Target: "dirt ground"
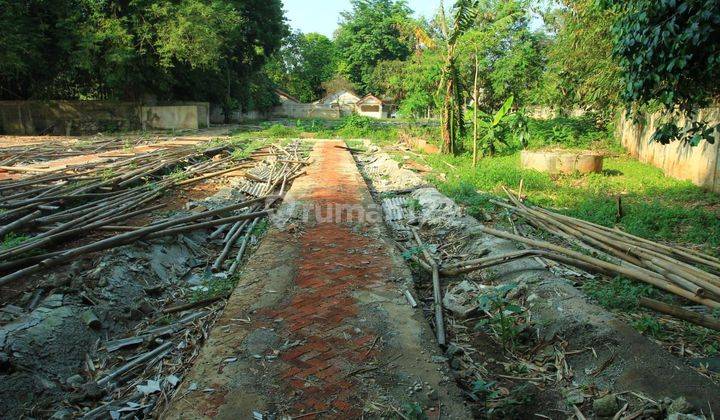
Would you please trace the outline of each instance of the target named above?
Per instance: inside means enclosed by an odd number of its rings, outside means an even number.
[[[35,274],[0,288],[0,418],[285,418],[532,418],[703,419],[720,411],[720,385],[687,357],[677,357],[626,324],[625,320],[591,302],[577,286],[593,275],[536,258],[526,258],[479,272],[441,279],[447,345],[437,346],[431,276],[411,259],[425,249],[439,260],[458,261],[517,250],[519,245],[478,232],[481,223],[507,229],[505,214],[493,213],[480,222],[424,180],[431,170],[420,162],[399,164],[391,155],[367,142],[367,152],[351,154],[342,141],[306,140],[312,150],[305,175],[295,179],[281,207],[271,216],[268,233],[252,231],[251,251],[238,275],[228,278],[209,269],[216,254],[224,248],[223,237],[214,237],[210,229],[89,254],[59,269]],[[173,191],[159,200],[164,209],[126,221],[129,226],[147,225],[170,215],[181,216],[246,200],[241,178],[230,175]],[[162,134],[132,146],[140,152],[170,142],[198,143],[223,136],[232,126],[175,136]],[[47,169],[102,158],[108,151],[34,163]],[[149,362],[105,383],[100,379],[119,366],[149,354]],[[42,138],[0,139],[0,148],[42,144]],[[170,314],[162,311],[176,304],[201,300],[211,295],[217,300]],[[497,304],[512,323],[494,318],[478,304],[485,299]],[[66,244],[72,246],[108,237],[111,232],[95,232]],[[419,247],[412,231],[417,230],[425,245]],[[98,320],[87,323],[88,311]],[[262,166],[263,152],[254,162]]]
[[[222,236],[212,238],[210,229],[170,237],[148,240],[106,251],[87,254],[67,265],[28,276],[2,286],[0,298],[0,418],[104,418],[121,414],[145,418],[167,402],[165,394],[173,391],[197,354],[207,333],[221,310],[224,299],[215,299],[199,308],[165,313],[171,306],[223,294],[231,285],[232,279],[210,271],[209,266],[224,246]],[[242,191],[246,182],[233,171],[221,176],[170,191],[154,203],[163,208],[125,221],[125,226],[143,226],[171,216],[183,216],[244,201],[246,196]],[[105,384],[97,385],[109,372],[142,354],[167,349],[148,362]],[[94,231],[64,244],[65,248],[91,243],[114,235],[112,231]],[[194,134],[207,140],[216,139],[220,130]],[[261,232],[250,236],[249,252],[255,249]],[[123,344],[128,338],[141,337],[140,341]],[[253,162],[260,166],[265,165],[261,158]],[[204,140],[182,140],[197,143]]]
[[[625,321],[594,304],[574,285],[590,275],[535,259],[527,258],[475,273],[443,280],[449,342],[446,354],[457,382],[467,397],[477,417],[506,418],[526,418],[532,416],[548,418],[580,417],[581,413],[598,417],[633,418],[691,418],[695,415],[711,416],[719,410],[720,386],[692,365],[691,360],[677,358],[627,325]],[[418,228],[438,259],[472,259],[474,255],[487,253],[491,256],[517,250],[519,245],[472,230],[481,224],[450,199],[426,184],[422,177],[425,171],[409,170],[413,165],[402,164],[372,144],[366,142],[367,152],[356,154],[356,158],[378,201],[382,202],[386,218],[397,241],[407,241],[409,229]],[[512,285],[500,301],[507,307],[517,307],[519,328],[507,343],[498,333],[501,329],[477,309],[480,296],[493,296],[493,289]],[[414,264],[416,284],[421,296],[432,297],[429,275]],[[506,218],[499,213],[487,216],[491,225]],[[470,307],[475,312],[462,312]]]

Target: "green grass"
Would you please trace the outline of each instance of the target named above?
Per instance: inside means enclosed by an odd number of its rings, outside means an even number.
[[[25,242],[31,238],[25,235],[18,235],[14,233],[8,233],[0,242],[0,249],[8,249],[13,248]]]
[[[265,136],[272,138],[290,138],[299,137],[301,132],[299,129],[278,124],[274,124],[262,132]]]
[[[627,310],[634,310],[638,309],[638,301],[640,297],[645,297],[655,299],[667,300],[668,296],[655,287],[619,276],[614,278],[610,282],[599,279],[593,279],[584,281],[582,287],[583,291],[600,305],[608,309]]]
[[[208,299],[211,299],[229,294],[236,286],[238,278],[233,276],[224,278],[220,277],[214,277],[203,281],[201,285],[206,289],[199,288],[193,291],[190,297],[190,302],[196,302]]]
[[[479,206],[488,207],[488,193],[502,195],[501,185],[517,189],[522,179],[524,192],[532,203],[555,209],[564,214],[607,226],[617,225],[630,233],[655,240],[692,243],[705,247],[707,252],[713,252],[720,244],[720,219],[718,209],[720,198],[715,194],[704,191],[688,181],[682,181],[663,176],[662,170],[626,157],[610,157],[605,159],[604,171],[600,174],[553,176],[533,170],[525,170],[520,167],[519,152],[508,155],[482,159],[474,169],[469,155],[453,157],[436,155],[425,157],[435,170],[446,174],[445,181],[435,177],[435,182],[441,191],[470,207],[471,212]],[[618,194],[622,196],[624,215],[621,220],[616,220],[617,209],[616,198]],[[450,169],[444,162],[452,163],[457,169]]]
[[[398,138],[398,129],[381,121],[367,117],[353,115],[343,118],[337,126],[331,128],[327,128],[316,133],[316,137],[325,138],[358,139],[370,139],[380,144],[386,144]]]

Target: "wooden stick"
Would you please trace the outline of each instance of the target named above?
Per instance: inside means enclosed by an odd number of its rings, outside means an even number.
[[[403,246],[397,242],[394,242],[396,247],[399,249],[402,254],[404,254],[408,255],[410,260],[416,263],[422,268],[429,273],[432,273],[432,267],[425,262],[420,259],[415,255],[410,255],[410,251]]]
[[[10,172],[32,172],[45,173],[54,172],[62,170],[62,169],[38,168],[19,166],[0,166],[0,170]]]
[[[156,357],[173,348],[174,344],[173,342],[168,341],[155,349],[142,355],[123,365],[119,368],[97,381],[98,386],[103,386],[109,383],[113,379],[127,372],[133,368]]]
[[[198,177],[186,180],[176,183],[177,186],[181,186],[190,184],[198,182],[207,179],[239,170],[248,167],[247,163],[242,165],[239,165],[232,168],[227,169],[211,173]]]
[[[424,245],[422,240],[419,235],[417,229],[413,229],[413,233],[418,244],[421,247],[422,251],[432,270],[433,294],[436,331],[437,340],[439,345],[445,345],[446,342],[444,324],[442,302],[442,294],[440,286],[438,265],[432,257]]]
[[[716,318],[700,314],[680,307],[644,297],[640,297],[638,302],[642,306],[692,323],[698,325],[717,331],[720,331],[720,320]]]
[[[190,309],[207,306],[216,302],[220,300],[229,298],[231,293],[226,293],[224,294],[210,298],[188,303],[180,304],[163,309],[163,314],[169,314],[173,313],[180,312]]]
[[[53,267],[73,259],[78,256],[97,251],[109,249],[125,245],[145,237],[149,239],[185,232],[248,218],[253,218],[267,213],[266,211],[236,216],[193,225],[167,229],[168,227],[242,207],[244,205],[250,205],[266,198],[265,197],[248,201],[243,203],[196,215],[172,220],[108,238],[89,244],[65,251],[60,255],[41,261],[37,264],[0,278],[0,285],[16,280],[37,272],[44,268]]]
[[[240,248],[228,272],[228,276],[234,275],[238,268],[242,260],[242,258],[249,242],[249,238],[258,222],[261,218],[259,217],[254,219],[243,238]]]
[[[38,218],[42,215],[42,212],[38,210],[25,216],[20,218],[15,221],[8,224],[0,227],[0,241],[7,234]]]

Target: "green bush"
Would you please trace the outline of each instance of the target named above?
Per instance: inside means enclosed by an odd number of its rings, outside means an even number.
[[[614,139],[611,127],[599,128],[594,117],[589,116],[581,117],[562,117],[546,120],[528,119],[528,128],[529,132],[528,147],[534,149],[547,147],[570,148],[585,148],[618,150],[619,146]]]
[[[350,139],[365,138],[383,142],[393,141],[397,139],[398,133],[397,128],[380,121],[365,116],[351,115],[342,119],[338,126],[318,132],[318,136],[330,138],[337,138]]]
[[[298,129],[279,124],[274,124],[262,132],[269,137],[274,138],[280,138],[299,137],[300,133]]]

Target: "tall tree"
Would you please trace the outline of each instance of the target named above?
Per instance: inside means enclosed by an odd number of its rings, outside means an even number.
[[[341,15],[342,19],[336,34],[336,42],[340,58],[339,72],[346,76],[362,90],[366,91],[371,82],[373,70],[378,62],[393,60],[406,60],[410,54],[413,42],[411,28],[411,11],[404,0],[351,0],[352,10]]]
[[[334,76],[337,65],[337,56],[334,43],[327,37],[318,33],[303,34],[298,31],[289,35],[285,40],[281,49],[270,61],[266,67],[269,77],[276,85],[304,102],[310,102],[320,98],[324,92],[322,84]]]
[[[673,113],[677,110],[690,116],[700,107],[720,98],[720,85],[716,82],[720,76],[720,2],[711,0],[662,0],[658,1],[644,0],[627,1],[611,0],[612,10],[620,14],[613,28],[615,38],[614,53],[619,60],[623,85],[622,98],[627,104],[644,105],[658,102],[667,113]],[[655,134],[654,138],[663,144],[680,138],[696,145],[702,138],[713,141],[712,129],[703,123],[692,125],[688,123],[681,129],[671,121],[663,125]]]
[[[444,9],[441,5],[440,13],[441,27],[445,42],[445,53],[444,64],[442,69],[441,80],[439,89],[443,96],[441,131],[442,139],[442,150],[446,153],[456,153],[458,137],[464,135],[465,130],[464,117],[464,99],[462,81],[457,64],[458,44],[464,34],[472,28],[477,17],[479,4],[478,0],[455,0],[452,19],[449,23],[445,17]]]
[[[619,66],[612,54],[613,45],[612,26],[619,16],[616,12],[600,6],[597,0],[560,0],[560,6],[548,11],[543,15],[553,37],[548,50],[548,64],[541,83],[535,91],[535,100],[539,103],[563,109],[582,108],[594,111],[602,120],[607,121],[614,117],[616,107],[620,104],[621,79]]]
[[[511,96],[515,97],[514,106],[522,106],[530,100],[530,91],[537,85],[545,66],[544,47],[544,39],[541,34],[531,32],[529,28],[528,8],[530,3],[526,0],[484,0],[479,2],[477,18],[472,27],[460,39],[458,53],[458,65],[465,80],[474,80],[475,54],[477,48],[478,62],[478,83],[482,93],[479,98],[482,109],[487,112],[497,109]],[[468,88],[467,96],[473,96]]]

